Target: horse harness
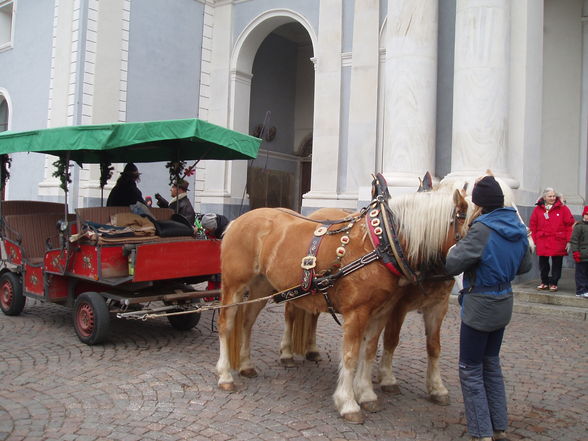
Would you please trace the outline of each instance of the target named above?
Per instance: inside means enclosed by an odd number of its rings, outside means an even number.
[[[373,199],[369,206],[361,210],[360,214],[354,217],[336,221],[318,221],[307,219],[322,224],[315,231],[306,256],[301,260],[302,276],[301,284],[287,290],[274,294],[273,299],[275,303],[293,300],[307,295],[321,293],[326,301],[328,311],[340,326],[335,307],[329,297],[328,292],[338,279],[351,273],[377,260],[381,261],[383,265],[398,277],[404,277],[415,284],[420,282],[416,273],[412,270],[400,244],[394,222],[394,216],[387,203],[389,196],[386,182],[382,176],[378,174],[373,181]],[[347,234],[361,218],[364,218],[374,250],[342,267],[341,261],[346,252],[345,248],[350,239]],[[319,275],[315,271],[318,251],[322,240],[325,235],[343,234],[340,238],[340,245],[336,250],[336,258],[331,267]],[[332,224],[348,223],[345,227],[334,230],[329,229]],[[457,223],[457,209],[454,213],[454,223]],[[457,225],[455,226],[456,239],[458,235]],[[297,217],[304,217],[296,214]]]

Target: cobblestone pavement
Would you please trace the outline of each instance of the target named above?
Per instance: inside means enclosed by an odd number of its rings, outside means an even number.
[[[147,322],[113,321],[111,341],[103,346],[89,347],[79,342],[73,330],[70,310],[58,306],[31,302],[19,317],[0,316],[0,440],[280,440],[467,440],[457,371],[458,309],[452,305],[444,325],[442,367],[452,403],[443,408],[425,400],[424,374],[426,366],[423,327],[418,313],[410,314],[403,329],[395,367],[403,391],[401,396],[387,396],[378,391],[385,409],[376,414],[369,414],[364,425],[349,425],[338,416],[331,399],[337,377],[340,328],[325,314],[319,325],[319,341],[324,361],[317,363],[300,361],[298,367],[286,369],[279,365],[277,351],[282,328],[282,307],[270,307],[263,312],[254,329],[253,352],[260,375],[253,379],[238,379],[238,392],[227,393],[217,389],[214,367],[218,356],[218,337],[211,329],[211,313],[204,313],[196,330],[182,332],[172,329],[164,319]],[[588,323],[516,314],[507,331],[502,353],[510,408],[510,440],[588,440]]]

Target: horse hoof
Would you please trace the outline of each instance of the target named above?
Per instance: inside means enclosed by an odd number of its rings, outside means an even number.
[[[398,384],[393,384],[391,385],[383,385],[381,386],[381,390],[386,393],[388,393],[392,395],[400,395],[401,393],[400,388]]]
[[[351,413],[343,414],[342,416],[348,423],[355,424],[363,424],[365,420],[364,416],[362,412],[353,412]]]
[[[431,395],[429,396],[429,400],[433,403],[442,406],[448,406],[450,403],[450,399],[448,394],[446,395]]]
[[[296,367],[296,365],[293,358],[281,358],[280,361],[281,365],[287,368],[291,368]]]
[[[220,389],[226,392],[230,392],[235,390],[235,386],[234,383],[230,382],[232,383],[221,383],[218,385],[219,389]]]
[[[246,378],[252,378],[257,377],[258,374],[254,368],[248,368],[240,371],[240,375]]]
[[[362,409],[366,411],[371,413],[375,413],[381,411],[382,409],[382,405],[379,400],[373,400],[375,401],[370,401],[361,403],[360,405]]]
[[[319,352],[310,352],[306,354],[306,360],[315,362],[319,362],[322,361],[322,358]]]

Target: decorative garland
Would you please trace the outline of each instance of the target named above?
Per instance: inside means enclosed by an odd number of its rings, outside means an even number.
[[[9,168],[10,170],[12,158],[7,154],[2,154],[0,157],[0,188],[3,189],[5,188],[7,180],[10,178],[10,173]]]
[[[197,161],[192,165],[187,167],[186,161],[171,161],[166,164],[166,167],[169,171],[170,178],[169,183],[170,186],[176,185],[180,181],[187,177],[191,176],[195,174],[195,168],[199,161]]]
[[[112,178],[114,167],[111,166],[111,162],[101,162],[100,165],[100,188],[103,189],[111,178]]]
[[[72,182],[71,178],[70,163],[68,159],[61,157],[52,164],[56,169],[52,175],[54,177],[59,178],[60,182],[60,187],[63,191],[67,193],[68,184]]]

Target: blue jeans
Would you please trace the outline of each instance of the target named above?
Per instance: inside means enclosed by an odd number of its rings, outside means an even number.
[[[504,333],[504,328],[491,332],[478,331],[462,323],[460,333],[460,351],[459,374],[463,397],[468,430],[471,437],[491,437],[494,431],[505,431],[507,424],[507,415],[506,396],[499,355]]]

